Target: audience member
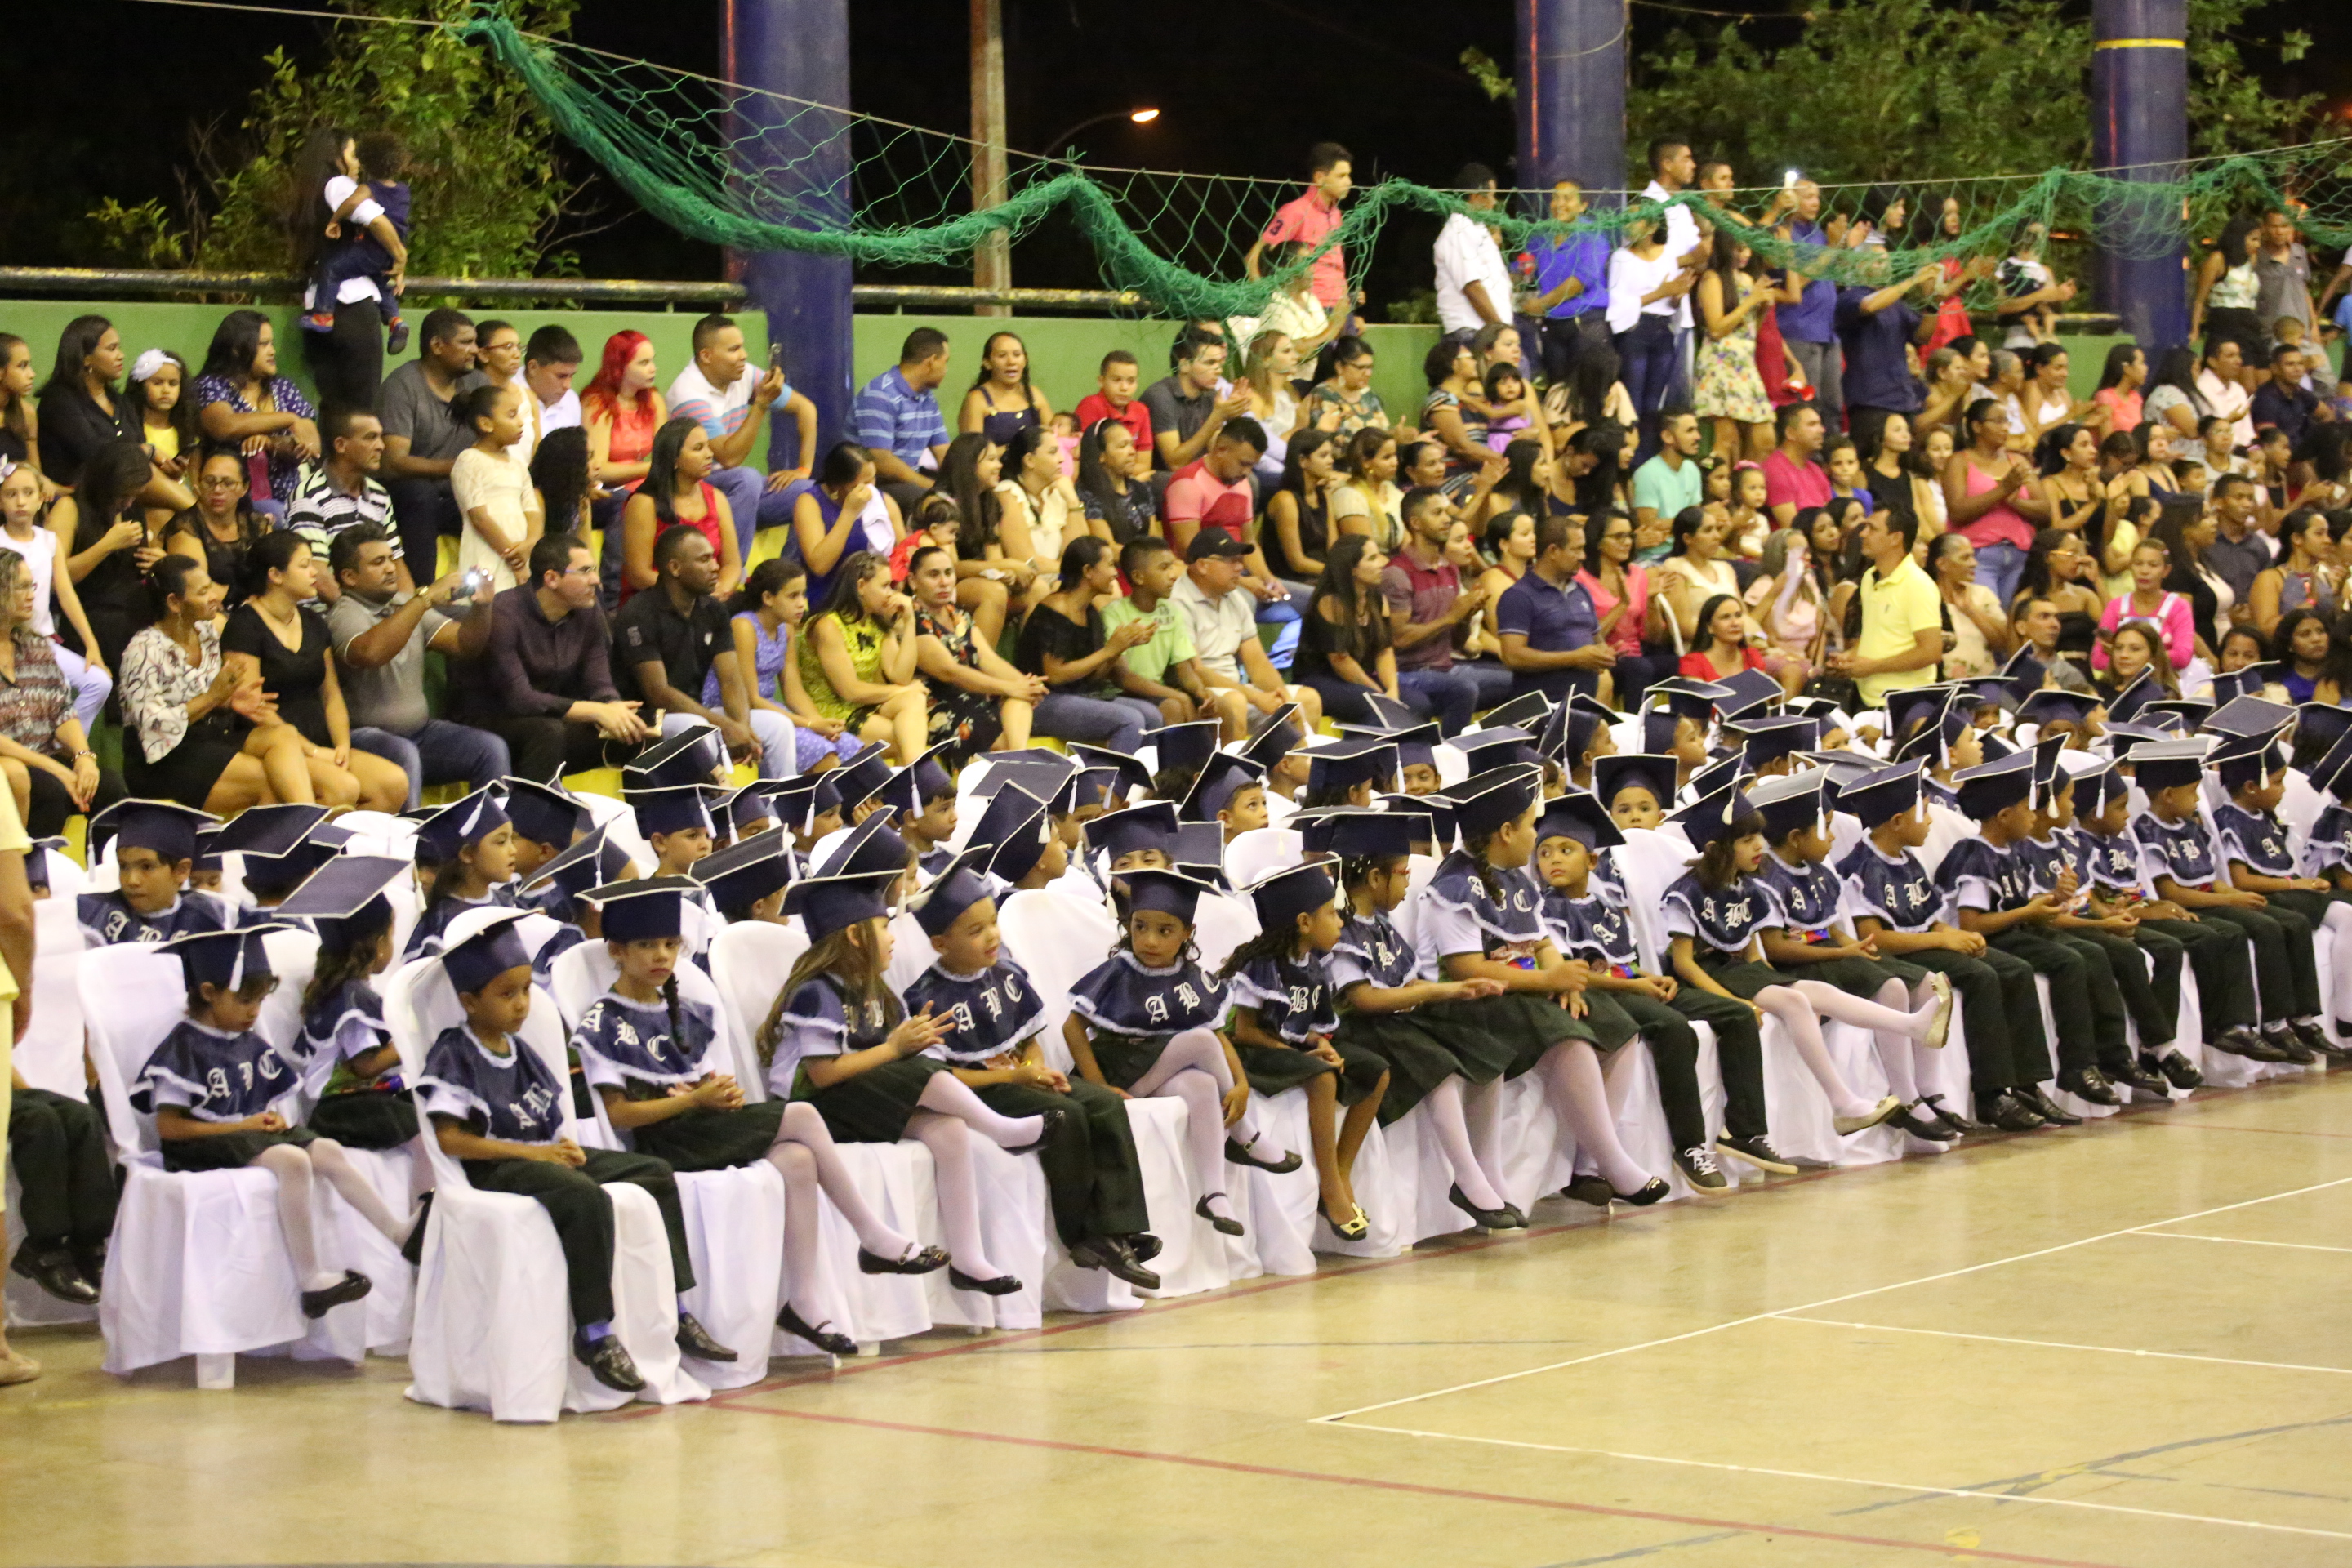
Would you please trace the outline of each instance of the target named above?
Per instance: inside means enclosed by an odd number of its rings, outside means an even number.
[[[562,325],[550,322],[533,331],[524,349],[523,377],[534,398],[541,438],[558,430],[581,427],[583,422],[581,395],[572,384],[584,357],[576,337]]]
[[[1838,286],[1806,261],[1791,261],[1791,273],[1803,281],[1797,301],[1776,307],[1776,321],[1780,338],[1813,394],[1813,405],[1832,417],[1844,405],[1842,352],[1834,328]],[[1822,206],[1821,187],[1812,180],[1799,179],[1790,189],[1790,219],[1777,233],[1800,251],[1826,250],[1829,239],[1820,223]],[[1788,406],[1782,407],[1780,437],[1786,442]],[[1819,505],[1815,500],[1792,504]]]
[[[1320,698],[1310,687],[1286,683],[1271,659],[1255,626],[1259,599],[1244,585],[1248,550],[1223,531],[1204,530],[1195,535],[1184,553],[1185,572],[1169,595],[1182,615],[1205,683],[1213,689],[1235,690],[1254,710],[1252,728],[1259,728],[1287,701],[1300,704],[1302,733],[1312,733],[1322,714]]]
[[[1800,509],[1826,506],[1832,495],[1829,478],[1818,460],[1828,436],[1823,415],[1811,404],[1793,403],[1780,408],[1776,416],[1777,448],[1763,460],[1768,505],[1778,527],[1790,527]]]
[[[842,722],[818,714],[803,689],[796,661],[791,658],[792,640],[801,632],[809,605],[807,572],[796,559],[774,558],[755,565],[730,604],[730,625],[737,669],[744,675],[751,709],[778,711],[793,723],[797,773],[804,773],[849,761],[865,742],[846,731]],[[705,677],[702,701],[706,707],[720,707],[723,696],[715,667]]]
[[[710,441],[715,466],[709,480],[727,499],[736,532],[739,560],[750,558],[753,531],[787,521],[792,506],[781,494],[793,480],[807,478],[817,455],[816,411],[814,403],[788,384],[778,362],[763,373],[750,363],[743,333],[731,318],[716,314],[698,319],[692,331],[692,362],[673,379],[666,395],[670,416],[697,419]],[[772,453],[772,472],[765,472],[750,462],[772,406],[780,403],[796,429],[795,462],[786,467]]]
[[[1634,712],[1649,685],[1673,672],[1675,662],[1671,656],[1650,656],[1643,642],[1652,595],[1647,567],[1633,560],[1635,531],[1633,520],[1613,507],[1587,519],[1585,557],[1576,579],[1591,601],[1598,619],[1597,636],[1613,648],[1617,658],[1612,668],[1616,700],[1622,711]],[[1535,532],[1531,518],[1526,530],[1528,550],[1532,551]],[[1490,696],[1482,679],[1481,707],[1487,706]],[[1473,665],[1483,677],[1492,667]]]
[[[58,553],[84,605],[85,616],[99,639],[96,649],[85,649],[106,667],[120,670],[122,651],[142,623],[141,577],[163,552],[162,540],[147,521],[141,493],[152,469],[144,449],[121,439],[97,448],[79,472],[78,489],[51,505],[47,525],[58,542]]]
[[[1510,319],[1510,273],[1503,259],[1492,226],[1478,215],[1492,213],[1499,205],[1496,175],[1482,163],[1465,163],[1454,176],[1453,186],[1471,211],[1449,214],[1434,245],[1438,321],[1443,333],[1466,336],[1488,323],[1507,324]]]
[[[1854,679],[1862,702],[1872,707],[1883,706],[1887,692],[1934,682],[1944,650],[1942,607],[1937,588],[1913,558],[1914,535],[1907,520],[1876,511],[1864,519],[1858,536],[1863,555],[1870,563],[1860,578],[1861,633],[1853,650],[1830,656],[1831,670]]]
[[[595,566],[585,544],[572,535],[549,534],[534,547],[530,563],[531,582],[495,595],[489,641],[474,678],[452,682],[457,695],[453,718],[496,734],[508,743],[517,776],[541,781],[606,765],[609,742],[614,761],[643,742],[652,731],[639,714],[640,703],[622,700],[609,671],[610,638],[597,600]]]
[[[1134,449],[1148,454],[1153,450],[1151,412],[1139,397],[1139,363],[1136,356],[1127,350],[1116,349],[1106,353],[1098,367],[1097,390],[1079,401],[1073,414],[1083,436],[1101,421],[1117,422],[1129,433]]]
[[[951,347],[946,334],[924,326],[910,332],[902,345],[897,364],[877,375],[858,392],[845,438],[862,444],[872,456],[885,490],[905,513],[936,483],[950,438],[935,395],[945,377]]]
[[[798,768],[792,721],[778,709],[751,707],[725,602],[717,596],[722,574],[719,554],[701,530],[678,525],[664,531],[652,550],[657,584],[635,596],[614,619],[614,684],[625,700],[635,700],[648,721],[669,734],[700,722],[713,725],[737,762],[757,762],[761,778],[791,778]],[[717,676],[719,704],[703,702],[708,677]]]
[[[53,372],[39,392],[40,459],[45,476],[58,490],[70,490],[79,486],[83,469],[102,447],[115,441],[142,442],[138,420],[116,384],[124,373],[125,360],[119,333],[106,317],[85,315],[72,319],[60,334]]]
[[[2015,596],[2025,552],[2032,548],[2036,530],[2027,516],[2038,504],[2028,489],[2034,477],[2032,466],[2009,447],[2010,415],[2000,402],[1986,397],[1971,405],[1963,416],[1961,446],[1946,467],[1943,480],[1949,530],[1968,540],[1975,550],[1977,575],[2004,605]]]
[[[1417,713],[1436,719],[1448,738],[1467,728],[1475,713],[1497,705],[1509,695],[1508,672],[1455,658],[1455,632],[1488,603],[1486,588],[1475,584],[1465,590],[1458,569],[1444,558],[1444,544],[1459,518],[1454,507],[1439,490],[1418,488],[1406,493],[1401,504],[1406,532],[1404,546],[1388,559],[1380,581],[1400,697]]]
[[[201,562],[173,554],[159,561],[149,574],[148,625],[131,638],[122,657],[121,691],[125,721],[124,772],[128,791],[138,797],[172,800],[223,816],[274,799],[271,774],[301,772],[305,742],[292,728],[278,721],[277,709],[257,675],[244,674],[226,662],[220,646],[219,592]]]
[[[1156,498],[1150,484],[1150,444],[1148,435],[1139,440],[1130,422],[1107,417],[1086,424],[1079,447],[1076,488],[1089,531],[1105,534],[1117,546],[1155,531],[1158,519]],[[1138,401],[1128,407],[1139,410],[1142,405]],[[1141,421],[1148,426],[1148,413]]]
[[[272,530],[272,520],[249,505],[246,462],[232,447],[206,447],[191,476],[197,500],[194,508],[173,518],[163,529],[164,549],[205,562],[215,584],[233,585],[223,589],[225,609],[241,601],[244,563],[255,542]]]
[[[109,665],[98,655],[98,639],[85,614],[71,576],[56,570],[63,542],[40,521],[40,475],[26,462],[0,458],[0,544],[22,556],[34,595],[28,625],[34,634],[50,640],[54,658],[73,696],[73,704],[86,734],[92,734],[114,684]],[[60,620],[72,632],[85,654],[73,651],[57,637]]]
[[[1660,416],[1656,453],[1633,469],[1632,479],[1633,513],[1637,528],[1647,529],[1672,519],[1686,508],[1703,505],[1705,478],[1698,456],[1702,431],[1697,415],[1683,408],[1666,410]]]
[[[851,553],[837,568],[832,591],[815,616],[805,624],[794,653],[803,690],[819,716],[840,721],[847,732],[862,740],[890,742],[901,766],[910,766],[925,748],[929,723],[926,689],[918,678],[915,605],[892,584],[887,557],[861,550]]]
[[[1049,403],[1031,383],[1025,344],[1016,332],[998,330],[983,342],[980,372],[960,403],[958,426],[960,433],[979,432],[998,447],[1009,447],[1024,429],[1045,430],[1053,416]]]
[[[544,531],[544,518],[527,468],[512,455],[522,427],[520,411],[529,394],[517,384],[502,386],[485,381],[460,395],[452,410],[476,437],[453,461],[449,480],[454,503],[462,521],[458,540],[458,564],[478,572],[497,590],[516,585],[527,568],[530,551]]]
[[[907,580],[917,603],[917,663],[927,690],[929,744],[948,746],[947,758],[961,763],[992,748],[1019,752],[1029,745],[1034,710],[1048,689],[1042,677],[1024,673],[1001,658],[994,647],[977,635],[973,616],[959,605],[955,558],[937,545],[921,545],[910,555]]]
[[[715,484],[715,448],[702,423],[680,415],[667,421],[656,434],[648,453],[646,476],[631,493],[621,513],[622,574],[618,605],[624,609],[635,595],[656,585],[662,575],[655,559],[662,536],[681,526],[698,532],[709,542],[719,567],[719,594],[731,596],[741,578],[740,533],[729,500]]]
[[[1245,416],[1250,402],[1246,388],[1227,389],[1223,374],[1229,352],[1223,337],[1189,327],[1180,333],[1172,352],[1172,374],[1144,390],[1141,399],[1151,421],[1155,470],[1167,474],[1198,461],[1230,421]],[[1262,435],[1255,445],[1260,452],[1265,445]]]
[[[1536,691],[1559,701],[1575,693],[1597,693],[1599,673],[1614,668],[1616,648],[1599,636],[1599,619],[1591,593],[1576,580],[1585,563],[1584,519],[1574,516],[1554,516],[1536,523],[1536,554],[1528,571],[1501,596],[1495,610],[1503,665],[1513,673],[1513,696]]]
[[[389,491],[374,478],[384,463],[385,439],[381,420],[370,410],[330,405],[319,419],[319,434],[324,448],[322,457],[302,466],[284,524],[310,543],[315,559],[331,559],[335,538],[354,528],[373,527],[383,537],[402,594],[415,592],[415,584],[393,523],[393,503]],[[220,564],[211,552],[220,543],[215,514],[205,512],[206,496],[199,494],[198,516],[207,524],[202,543],[210,569],[217,578]],[[340,593],[338,580],[320,585],[320,602],[331,605]],[[240,553],[251,544],[248,537],[236,542]]]
[[[398,524],[404,556],[414,576],[420,569],[432,575],[441,536],[458,534],[462,520],[448,479],[457,457],[475,442],[477,433],[453,406],[454,399],[481,384],[475,363],[475,324],[466,313],[446,307],[431,311],[420,324],[418,357],[385,376],[375,404],[385,437],[383,470]]]
[[[0,776],[5,776],[19,816],[36,837],[62,834],[68,817],[98,812],[123,795],[121,778],[101,769],[49,640],[34,628],[35,582],[25,557],[11,549],[0,548]]]
[[[1035,704],[1032,721],[1034,732],[1061,740],[1087,742],[1133,754],[1144,731],[1163,721],[1160,702],[1131,690],[1139,681],[1129,672],[1121,656],[1158,636],[1157,619],[1133,619],[1114,633],[1108,630],[1097,602],[1117,592],[1118,563],[1108,542],[1087,534],[1066,545],[1054,588],[1041,598],[1022,626],[1015,661],[1019,669],[1043,679],[1048,690]]]
[[[1367,341],[1358,336],[1340,336],[1329,346],[1330,372],[1302,401],[1299,416],[1301,426],[1325,431],[1349,444],[1366,427],[1387,430],[1390,421],[1381,398],[1369,385],[1377,359]]]
[[[1606,342],[1610,247],[1605,236],[1596,231],[1559,237],[1545,235],[1532,237],[1521,258],[1532,300],[1528,308],[1539,320],[1538,351],[1541,369],[1549,381],[1563,386],[1572,383],[1586,348]],[[1572,178],[1555,180],[1549,200],[1549,216],[1555,224],[1574,224],[1588,207],[1580,184]]]
[[[1322,141],[1308,150],[1309,179],[1306,191],[1277,207],[1274,216],[1244,257],[1244,268],[1252,279],[1263,276],[1262,265],[1267,247],[1295,245],[1310,253],[1324,243],[1342,223],[1339,208],[1352,190],[1352,155],[1340,143]],[[1316,256],[1308,276],[1313,299],[1336,320],[1345,318],[1357,300],[1350,296],[1344,246],[1334,242]]]

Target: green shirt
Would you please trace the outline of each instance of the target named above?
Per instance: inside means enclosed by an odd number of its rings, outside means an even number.
[[[1170,668],[1198,657],[1185,620],[1171,598],[1163,597],[1149,616],[1158,628],[1150,639],[1128,650],[1121,656],[1128,669],[1142,679],[1160,684],[1172,684],[1167,679]],[[1121,597],[1106,605],[1101,612],[1106,637],[1117,631],[1122,626],[1145,616],[1131,597]]]

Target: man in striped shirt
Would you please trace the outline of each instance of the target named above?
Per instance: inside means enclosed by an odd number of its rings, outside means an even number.
[[[917,328],[905,340],[898,363],[860,388],[845,437],[868,448],[883,488],[908,514],[932,487],[950,437],[933,391],[944,382],[950,353],[949,338],[934,328]]]
[[[308,542],[319,566],[319,595],[307,603],[321,614],[340,595],[340,589],[324,567],[334,537],[352,528],[372,523],[383,530],[390,545],[400,594],[415,593],[415,583],[404,557],[388,490],[373,477],[382,466],[385,438],[379,416],[366,409],[328,405],[319,419],[324,456],[301,467],[286,524]]]

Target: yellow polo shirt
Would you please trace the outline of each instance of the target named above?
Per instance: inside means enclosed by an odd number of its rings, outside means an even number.
[[[1881,581],[1874,568],[1865,573],[1858,591],[1862,598],[1862,629],[1855,651],[1864,660],[1886,658],[1912,651],[1921,630],[1941,631],[1941,605],[1935,584],[1908,553],[1893,573]],[[1872,706],[1880,706],[1888,691],[1933,683],[1937,678],[1937,665],[1933,662],[1914,670],[1867,675],[1856,680],[1861,700]]]

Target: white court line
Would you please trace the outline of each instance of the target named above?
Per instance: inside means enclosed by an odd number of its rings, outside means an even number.
[[[2165,1238],[2258,1246],[2335,1253],[2352,1253],[2352,1247],[2294,1243],[2242,1237],[2149,1230],[2145,1235]]]
[[[1708,1469],[1717,1471],[1894,1490],[1923,1495],[1980,1499],[1997,1503],[2057,1507],[2250,1530],[2352,1541],[2352,1532],[2129,1506],[2040,1495],[2023,1495],[1990,1489],[1949,1488],[1584,1447],[1354,1423],[1348,1430],[1465,1442],[1497,1447]]]
[[[2151,1231],[2154,1226],[2185,1222],[2352,1184],[2350,1176],[2100,1234],[2032,1251],[1778,1310],[1755,1313],[1669,1336],[1310,1418],[1310,1424],[1335,1424],[1371,1413],[1673,1344],[1785,1315],[1802,1313],[1898,1289],[1963,1277],[1976,1272],[2045,1257],[2122,1237]]]
[[[2075,1343],[1939,1330],[1821,1319],[1791,1313],[1774,1314],[1780,1321],[1819,1324],[1858,1330],[1903,1333],[2075,1352],[2090,1352],[2136,1357],[2205,1363],[2263,1369],[2352,1375],[2352,1368],[2325,1365],[2289,1363],[2121,1347]]]

